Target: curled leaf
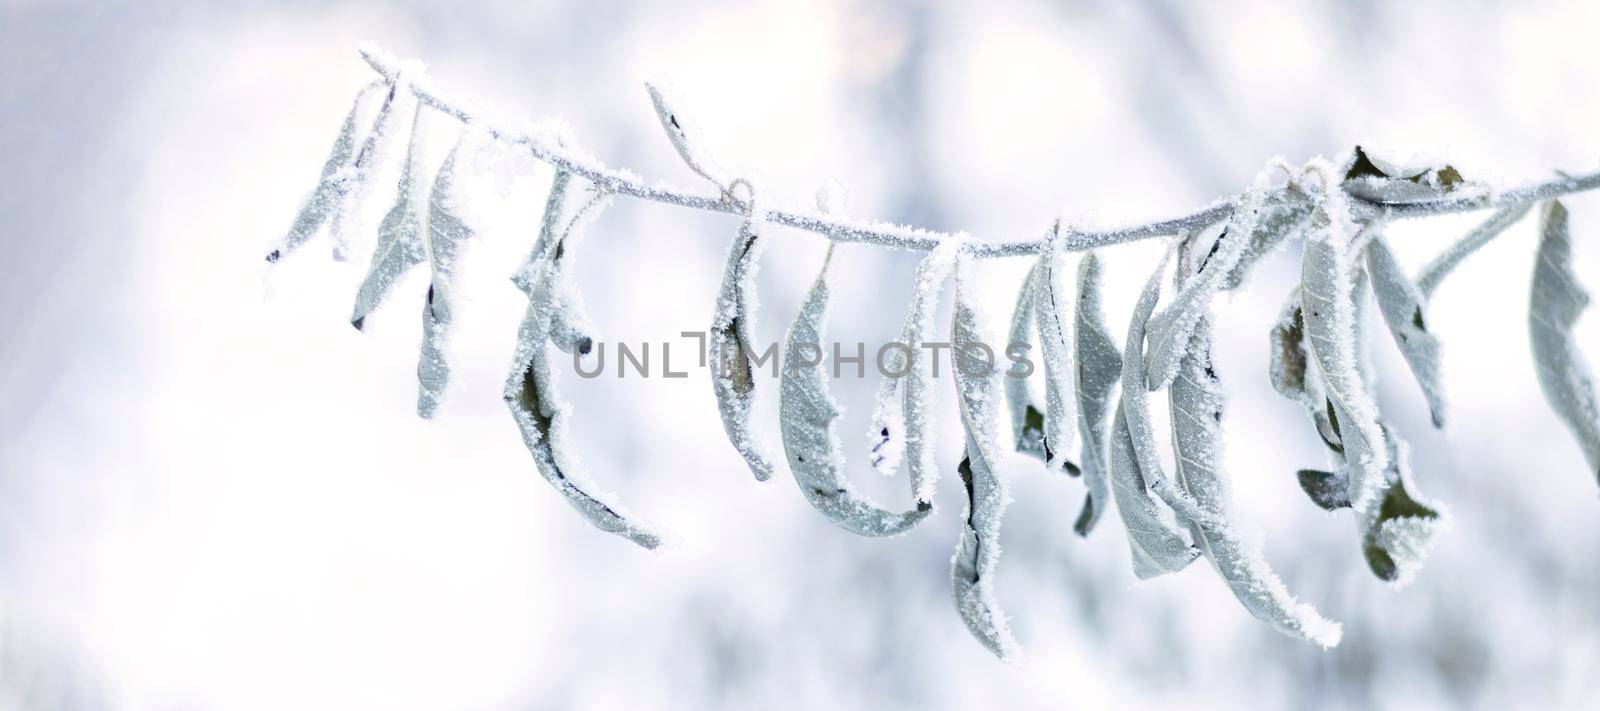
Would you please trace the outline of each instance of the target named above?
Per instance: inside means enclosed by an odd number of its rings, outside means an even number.
[[[1145,327],[1159,298],[1161,277],[1171,256],[1170,250],[1147,282],[1134,308],[1122,363],[1122,397],[1114,417],[1110,448],[1113,491],[1133,555],[1133,568],[1137,577],[1144,579],[1182,570],[1201,553],[1191,544],[1170,510],[1160,505],[1152,492],[1164,479],[1155,449],[1145,394],[1143,367]]]
[[[1233,526],[1229,486],[1222,470],[1224,440],[1222,429],[1225,396],[1212,363],[1211,329],[1207,315],[1201,315],[1169,392],[1177,481],[1208,517],[1189,524],[1195,542],[1246,610],[1284,634],[1309,640],[1325,647],[1337,646],[1341,636],[1340,624],[1327,620],[1311,605],[1297,601],[1263,558],[1260,551],[1245,542]]]
[[[935,320],[940,289],[952,270],[962,242],[952,239],[938,246],[928,254],[918,266],[911,304],[902,337],[906,349],[905,372],[897,386],[900,395],[905,437],[905,451],[913,495],[918,502],[931,507],[939,472],[934,450],[934,425],[933,414],[936,367],[935,354],[923,346],[936,341]],[[880,399],[880,407],[875,412],[875,428],[880,424],[876,416],[880,411],[891,414],[881,422],[889,425],[895,411]],[[893,426],[883,427],[893,435]]]
[[[536,272],[542,261],[551,257],[553,243],[557,241],[562,230],[563,219],[566,214],[566,201],[572,174],[565,170],[557,169],[553,175],[535,243],[527,257],[511,278],[514,285],[526,295],[531,296]]]
[[[1310,418],[1320,438],[1331,451],[1342,454],[1343,448],[1332,406],[1327,398],[1320,374],[1315,372],[1305,341],[1305,324],[1301,303],[1301,289],[1297,284],[1270,334],[1271,347],[1269,373],[1274,389],[1286,398],[1300,403]]]
[[[1447,165],[1402,165],[1372,156],[1358,145],[1345,165],[1342,180],[1342,189],[1351,195],[1374,202],[1396,204],[1419,202],[1436,199],[1470,189],[1482,189],[1479,185],[1466,181],[1454,167]]]
[[[699,125],[682,112],[682,105],[670,84],[664,78],[655,80],[646,84],[653,106],[664,129],[677,152],[691,170],[723,189],[729,185],[727,174],[715,160],[707,148],[703,145]]]
[[[288,232],[279,244],[265,258],[270,263],[275,263],[311,239],[336,211],[348,193],[351,172],[350,165],[354,156],[356,136],[356,126],[361,105],[384,84],[374,81],[359,92],[342,125],[323,168],[318,183],[297,214]]]
[[[1043,249],[1038,263],[1035,314],[1041,347],[1042,363],[1045,376],[1046,405],[1043,431],[1047,467],[1053,469],[1060,467],[1075,475],[1079,468],[1068,459],[1077,435],[1075,400],[1074,354],[1070,346],[1072,335],[1072,322],[1069,317],[1071,307],[1067,302],[1071,297],[1062,289],[1061,276],[1066,268],[1058,246],[1062,228],[1058,222]]]
[[[657,548],[663,540],[663,532],[653,526],[632,518],[610,495],[598,490],[571,453],[566,431],[566,421],[571,412],[571,406],[561,400],[550,371],[546,345],[550,328],[549,321],[554,309],[549,282],[555,275],[547,262],[535,266],[531,281],[531,298],[519,332],[516,352],[504,397],[540,473],[586,520],[599,529],[622,536],[647,549]]]
[[[1309,222],[1314,208],[1304,200],[1283,192],[1269,194],[1262,198],[1258,207],[1258,215],[1244,249],[1244,253],[1229,273],[1222,286],[1223,290],[1234,290],[1244,282],[1253,268],[1263,258],[1286,244],[1290,238],[1301,234]]]
[[[455,166],[461,143],[459,139],[436,176],[429,202],[428,227],[425,241],[427,258],[431,268],[431,280],[423,312],[423,338],[418,367],[419,386],[417,408],[419,416],[429,419],[435,414],[448,385],[449,367],[446,351],[452,316],[451,310],[454,299],[453,282],[462,242],[472,237],[473,231],[462,220],[457,211],[457,200],[453,193]]]
[[[382,162],[380,153],[386,145],[385,141],[389,131],[397,96],[409,94],[409,86],[402,78],[389,86],[365,139],[340,176],[338,195],[330,228],[330,237],[333,244],[333,257],[342,262],[362,243],[351,240],[352,225],[362,208],[375,166]]]
[[[1529,320],[1530,339],[1540,385],[1546,400],[1578,441],[1590,467],[1600,481],[1600,406],[1597,402],[1594,379],[1588,364],[1578,347],[1572,330],[1591,299],[1579,283],[1573,269],[1567,209],[1559,202],[1551,200],[1545,205],[1541,217],[1541,240],[1532,281]]]
[[[1434,427],[1444,427],[1446,408],[1441,370],[1441,343],[1428,329],[1424,316],[1427,300],[1406,275],[1383,236],[1376,233],[1365,248],[1367,267],[1373,292],[1389,330],[1419,385],[1429,406]]]
[[[815,508],[841,527],[864,536],[890,536],[905,532],[925,518],[932,509],[931,503],[920,501],[914,511],[891,512],[858,495],[843,474],[844,459],[833,424],[842,411],[829,393],[824,368],[797,364],[799,347],[821,349],[829,301],[832,257],[834,246],[830,245],[823,267],[786,337],[784,351],[785,362],[780,381],[780,430],[790,468],[802,493]]]
[[[551,286],[554,292],[554,309],[551,322],[551,340],[563,352],[586,355],[590,352],[597,332],[574,280],[572,263],[573,247],[587,225],[612,203],[613,194],[597,187],[591,187],[589,198],[575,211],[549,247],[549,260],[556,275]]]
[[[1010,499],[1004,481],[997,476],[996,467],[1000,451],[997,429],[998,413],[994,359],[982,363],[971,354],[986,347],[979,315],[970,300],[969,276],[971,258],[964,254],[957,258],[955,307],[952,318],[951,341],[954,355],[953,370],[965,435],[966,454],[958,468],[969,501],[963,516],[962,534],[952,560],[951,581],[956,607],[972,634],[1001,659],[1012,659],[1020,652],[1004,613],[998,608],[993,585],[994,573],[1000,555],[999,536],[1002,518]]]
[[[1104,321],[1101,305],[1099,260],[1092,251],[1081,259],[1078,270],[1074,336],[1077,420],[1080,432],[1082,473],[1088,491],[1082,508],[1074,524],[1075,532],[1086,537],[1110,503],[1110,466],[1107,439],[1107,420],[1110,398],[1121,375],[1121,355]]]
[[[1301,487],[1314,503],[1325,510],[1332,511],[1351,506],[1348,493],[1348,482],[1341,473],[1309,469],[1302,469],[1297,472],[1297,478]]]
[[[736,238],[730,246],[724,277],[709,332],[708,345],[713,389],[726,433],[751,470],[757,480],[764,481],[770,478],[776,467],[767,445],[756,438],[751,426],[751,415],[755,402],[755,385],[751,331],[757,306],[755,280],[759,257],[765,246],[760,230],[765,216],[755,207],[741,224]]]
[[[1378,410],[1359,371],[1357,347],[1357,305],[1351,288],[1361,267],[1358,261],[1360,243],[1365,241],[1370,228],[1358,231],[1350,221],[1348,208],[1336,186],[1325,186],[1315,225],[1305,243],[1302,256],[1301,303],[1311,356],[1318,367],[1341,426],[1340,438],[1351,467],[1350,497],[1355,510],[1364,512],[1378,492],[1388,462],[1378,421]]]
[[[1191,336],[1214,296],[1244,256],[1257,223],[1262,199],[1260,191],[1252,190],[1236,210],[1206,255],[1198,259],[1196,269],[1177,286],[1177,292],[1169,306],[1153,317],[1149,329],[1149,352],[1146,365],[1146,386],[1151,392],[1167,387],[1176,375],[1179,364],[1193,340]]]
[[[1003,387],[1011,420],[1013,442],[1017,451],[1022,452],[1043,460],[1047,460],[1045,441],[1045,413],[1029,391],[1027,378],[1012,374],[1004,379]],[[1031,349],[1034,303],[1040,265],[1036,262],[1026,276],[1019,291],[1009,333],[1009,345],[1023,344]]]
[[[1409,468],[1409,447],[1389,427],[1384,426],[1389,463],[1386,473],[1385,487],[1376,504],[1361,516],[1363,555],[1374,574],[1384,581],[1404,585],[1412,579],[1431,550],[1440,533],[1448,529],[1450,522],[1448,511],[1438,504],[1419,496]]]
[[[426,260],[426,250],[418,207],[416,142],[420,124],[421,108],[420,103],[413,117],[412,135],[408,144],[397,189],[396,201],[379,226],[377,247],[372,256],[368,271],[359,289],[350,322],[358,330],[362,330],[366,318],[380,305],[395,282],[412,267]]]

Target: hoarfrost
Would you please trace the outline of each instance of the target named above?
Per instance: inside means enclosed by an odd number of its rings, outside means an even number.
[[[986,345],[986,327],[971,300],[971,257],[962,253],[956,260],[955,306],[951,325],[952,367],[965,434],[966,454],[958,468],[968,499],[963,518],[962,534],[951,563],[952,590],[958,611],[973,635],[1002,660],[1013,660],[1021,651],[996,600],[993,579],[1000,554],[999,533],[1009,496],[1004,480],[996,474],[1000,451],[998,439],[998,407],[995,378],[999,375],[992,358],[985,364],[963,356]]]
[[[743,185],[749,193],[744,202],[750,207],[728,251],[726,268],[709,332],[708,349],[713,389],[725,430],[731,442],[759,481],[769,480],[777,466],[768,445],[756,437],[751,425],[751,415],[756,398],[754,371],[750,354],[753,341],[751,334],[758,305],[755,279],[759,266],[759,257],[766,247],[761,232],[765,217],[749,182],[736,182],[735,187]]]
[[[453,192],[455,168],[465,133],[452,149],[436,176],[429,201],[428,225],[425,242],[427,258],[431,268],[431,280],[423,311],[423,337],[418,367],[419,385],[417,407],[419,417],[430,418],[435,414],[449,382],[449,367],[447,353],[454,297],[453,280],[463,242],[473,237],[473,231],[459,217],[457,199]]]
[[[1104,321],[1100,293],[1101,277],[1098,257],[1092,250],[1080,259],[1077,277],[1077,297],[1073,346],[1075,352],[1077,420],[1081,439],[1081,465],[1084,481],[1088,490],[1083,507],[1074,523],[1074,530],[1081,536],[1087,536],[1110,503],[1110,467],[1106,427],[1110,399],[1121,376],[1121,354]]]
[[[1529,321],[1530,338],[1540,386],[1547,401],[1577,439],[1591,469],[1600,482],[1600,406],[1597,402],[1593,374],[1579,349],[1572,330],[1591,299],[1578,281],[1572,267],[1572,253],[1566,208],[1558,201],[1551,200],[1545,205],[1541,217],[1541,239],[1532,282]]]
[[[932,509],[931,502],[919,500],[914,511],[891,512],[858,495],[843,474],[844,458],[833,423],[842,412],[828,391],[826,375],[822,367],[798,367],[792,364],[799,345],[820,348],[825,327],[831,287],[831,266],[835,245],[830,245],[821,272],[808,294],[786,338],[783,354],[786,361],[780,380],[780,430],[790,468],[802,493],[813,506],[841,527],[864,536],[891,536],[905,532],[925,518]]]

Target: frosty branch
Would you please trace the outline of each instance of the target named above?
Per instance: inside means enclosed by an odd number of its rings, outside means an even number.
[[[612,169],[564,145],[553,135],[498,127],[485,121],[464,102],[448,100],[419,77],[409,82],[409,89],[420,102],[462,122],[478,126],[495,140],[526,147],[535,158],[589,181],[611,193],[690,208],[741,215],[748,208],[728,192],[712,195],[649,185],[629,171]],[[1421,217],[1519,205],[1600,187],[1600,170],[1576,176],[1564,176],[1496,194],[1484,193],[1388,206],[1357,197],[1357,206],[1369,215],[1386,208],[1391,217]],[[839,242],[858,242],[925,251],[956,235],[901,225],[865,222],[794,208],[773,208],[767,209],[768,222],[822,235]],[[1101,230],[1075,230],[1062,247],[1075,252],[1195,230],[1229,217],[1238,198],[1225,198],[1207,207],[1179,217]],[[1038,239],[973,240],[968,251],[977,258],[1037,255],[1041,244]],[[376,47],[362,47],[361,56],[388,84],[394,85],[401,76],[401,63]],[[1286,192],[1272,196],[1276,201],[1296,198]]]
[[[1529,338],[1542,391],[1600,479],[1600,411],[1590,370],[1572,332],[1589,299],[1573,271],[1567,212],[1556,197],[1600,187],[1599,171],[1502,190],[1467,178],[1450,165],[1397,165],[1356,147],[1338,161],[1317,159],[1297,167],[1275,162],[1244,192],[1178,218],[1095,231],[1056,220],[1040,240],[993,241],[844,217],[825,191],[814,210],[769,205],[748,178],[728,173],[704,147],[697,128],[665,85],[647,86],[662,127],[686,166],[717,189],[712,195],[654,186],[585,155],[564,131],[544,127],[508,128],[435,91],[418,68],[370,47],[361,54],[381,78],[359,93],[311,195],[268,261],[277,262],[327,227],[339,257],[347,254],[356,214],[405,115],[412,117],[394,205],[384,218],[350,321],[359,330],[405,271],[426,262],[431,270],[418,372],[418,413],[433,416],[450,382],[446,345],[451,326],[458,255],[475,233],[456,202],[459,139],[425,191],[415,153],[423,110],[437,111],[504,145],[523,148],[554,171],[534,245],[511,279],[529,297],[504,399],[540,474],[591,524],[652,549],[664,534],[600,492],[571,455],[566,429],[576,410],[562,400],[547,351],[550,344],[579,358],[589,355],[595,331],[568,265],[577,234],[618,195],[740,216],[707,336],[712,388],[729,441],[759,481],[788,468],[808,503],[837,525],[864,536],[903,535],[931,516],[942,471],[934,446],[935,370],[921,346],[942,338],[935,316],[945,283],[955,282],[948,341],[964,365],[951,368],[965,438],[957,473],[968,501],[950,575],[956,608],[975,638],[1003,659],[1020,652],[993,589],[1006,495],[1006,448],[1036,457],[1047,471],[1082,478],[1088,491],[1073,529],[1086,537],[1115,502],[1138,578],[1177,572],[1204,555],[1249,613],[1287,634],[1328,646],[1338,643],[1342,628],[1293,596],[1239,530],[1223,465],[1226,398],[1212,352],[1210,304],[1218,292],[1241,288],[1260,258],[1299,239],[1301,276],[1269,334],[1271,384],[1305,410],[1311,431],[1326,445],[1328,464],[1295,472],[1311,503],[1331,511],[1352,509],[1360,551],[1375,576],[1400,585],[1413,576],[1449,519],[1447,508],[1421,494],[1412,473],[1407,443],[1375,403],[1376,372],[1365,340],[1373,302],[1439,427],[1449,419],[1441,372],[1441,339],[1428,327],[1429,298],[1453,268],[1543,202],[1537,264],[1530,282]],[[872,465],[890,476],[906,465],[913,503],[903,511],[885,508],[855,492],[835,423],[840,414],[823,368],[784,368],[778,387],[780,458],[752,417],[757,391],[751,341],[756,272],[773,223],[847,242],[923,251],[899,343],[905,346],[879,388],[868,434]],[[969,285],[980,258],[1037,256],[1019,290],[1009,339],[1043,354],[1043,403],[1030,382],[971,359],[993,340]],[[1120,347],[1101,316],[1098,248],[1148,238],[1170,239],[1170,249],[1144,285]],[[1412,276],[1396,259],[1382,231],[1391,220],[1494,209],[1489,219]],[[833,287],[833,245],[788,332],[782,357],[823,342]],[[1151,395],[1162,391],[1169,402],[1174,467],[1169,475],[1153,422]],[[1002,447],[1001,403],[1009,415],[1008,442]],[[379,104],[369,124],[361,109],[375,99]]]

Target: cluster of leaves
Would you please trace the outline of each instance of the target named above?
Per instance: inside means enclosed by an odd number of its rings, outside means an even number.
[[[1402,584],[1414,574],[1449,518],[1446,508],[1422,495],[1411,475],[1407,444],[1375,404],[1375,373],[1364,338],[1370,295],[1440,428],[1447,422],[1438,337],[1427,327],[1428,298],[1453,267],[1531,210],[1528,203],[1504,208],[1413,277],[1407,275],[1382,235],[1391,207],[1486,190],[1447,166],[1401,167],[1356,150],[1339,165],[1320,160],[1284,172],[1279,186],[1265,172],[1218,223],[1176,235],[1140,294],[1121,348],[1103,321],[1098,257],[1092,250],[1068,265],[1071,226],[1057,222],[1039,244],[1037,261],[1022,283],[1010,327],[1011,342],[1038,346],[1042,356],[1043,403],[1023,377],[1004,378],[989,362],[959,362],[952,372],[965,452],[955,468],[968,500],[949,575],[956,608],[975,637],[1002,659],[1020,652],[994,594],[1001,522],[1010,497],[1000,472],[1007,447],[1041,460],[1046,470],[1083,478],[1088,492],[1073,529],[1085,537],[1115,504],[1131,548],[1133,572],[1142,579],[1179,571],[1204,555],[1248,612],[1287,634],[1328,646],[1338,644],[1342,628],[1290,594],[1237,524],[1223,455],[1226,396],[1212,354],[1211,302],[1219,292],[1241,287],[1256,261],[1293,240],[1302,242],[1301,277],[1270,334],[1272,385],[1302,405],[1332,465],[1297,472],[1311,502],[1330,511],[1352,509],[1363,555],[1378,578]],[[751,335],[757,309],[754,284],[768,215],[753,183],[720,167],[666,84],[648,88],[661,125],[684,162],[742,213],[710,322],[711,384],[729,440],[759,481],[787,466],[806,500],[833,523],[867,537],[902,535],[930,517],[943,467],[934,454],[936,367],[923,344],[938,340],[937,307],[946,282],[955,282],[949,340],[958,359],[993,341],[971,287],[977,260],[965,239],[945,239],[918,266],[900,342],[877,396],[868,438],[873,467],[891,476],[905,464],[914,504],[907,510],[887,509],[858,493],[845,475],[845,449],[835,428],[840,412],[822,368],[785,367],[779,383],[781,458],[751,420],[757,387]],[[511,279],[529,297],[504,398],[540,473],[590,523],[651,549],[665,536],[595,487],[571,450],[566,428],[574,410],[560,397],[547,346],[582,356],[590,352],[595,332],[567,267],[577,235],[613,196],[600,182],[574,192],[576,174],[557,165],[533,250]],[[350,320],[359,330],[403,272],[426,261],[431,271],[418,372],[418,413],[432,417],[449,380],[446,349],[458,252],[474,233],[458,212],[454,192],[459,140],[423,195],[415,144],[423,102],[417,102],[394,205],[385,218]],[[1600,414],[1591,377],[1571,331],[1588,298],[1572,274],[1566,210],[1552,200],[1545,204],[1528,324],[1541,387],[1600,475]],[[372,180],[374,162],[411,90],[403,75],[392,77],[376,116],[357,147],[358,109],[385,85],[366,87],[347,117],[315,190],[268,261],[276,262],[327,225],[339,252],[347,248],[348,221]],[[784,358],[824,342],[832,285],[833,246],[786,335]],[[1170,409],[1173,470],[1167,472],[1152,415],[1151,394],[1163,391]],[[1001,442],[1001,400],[1010,416],[1010,442]],[[819,194],[820,212],[837,210],[837,200]],[[1173,295],[1161,305],[1170,266]]]

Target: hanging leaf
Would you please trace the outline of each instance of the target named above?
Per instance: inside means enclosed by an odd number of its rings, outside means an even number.
[[[1530,202],[1502,208],[1460,240],[1453,244],[1420,271],[1416,279],[1416,284],[1425,300],[1430,299],[1440,282],[1471,254],[1498,236],[1528,213],[1534,204]]]
[[[1348,482],[1345,476],[1339,473],[1312,469],[1302,469],[1297,472],[1297,478],[1302,488],[1315,504],[1328,511],[1351,507],[1348,491]]]
[[[1390,332],[1422,390],[1429,407],[1434,426],[1441,429],[1445,423],[1446,411],[1441,370],[1440,342],[1428,329],[1424,316],[1427,301],[1418,288],[1409,280],[1384,237],[1375,232],[1365,249],[1372,290]]]
[[[919,442],[931,438],[932,422],[924,403],[931,408],[933,381],[931,375],[917,369],[922,360],[914,357],[922,342],[932,339],[940,291],[953,266],[956,246],[953,241],[949,246],[938,246],[920,261],[915,274],[910,304],[899,342],[904,349],[889,349],[885,376],[878,388],[868,437],[872,445],[872,465],[883,475],[892,476],[904,458],[914,425]],[[931,451],[919,448],[912,467],[937,467],[931,460]],[[920,388],[915,415],[908,408],[908,393],[913,386]]]
[[[1059,467],[1074,475],[1079,473],[1079,467],[1069,460],[1077,434],[1073,353],[1071,348],[1072,324],[1068,317],[1071,307],[1067,302],[1070,297],[1062,288],[1060,281],[1065,268],[1058,244],[1061,237],[1061,224],[1057,222],[1042,251],[1038,265],[1035,314],[1041,347],[1042,363],[1045,376],[1046,405],[1043,431],[1047,468],[1053,470]]]
[[[1275,390],[1285,397],[1300,403],[1312,421],[1317,433],[1329,450],[1342,454],[1343,449],[1331,403],[1327,397],[1320,374],[1316,373],[1305,343],[1305,325],[1301,303],[1301,289],[1298,284],[1291,293],[1280,317],[1270,333],[1271,347],[1269,374]]]
[[[550,371],[546,346],[554,307],[548,282],[555,276],[548,262],[536,265],[531,282],[531,298],[519,332],[515,356],[504,397],[541,475],[586,519],[599,529],[622,536],[647,549],[654,549],[662,543],[664,533],[655,527],[632,518],[610,495],[598,490],[572,453],[566,429],[566,422],[572,407],[561,400]]]
[[[1588,364],[1578,347],[1572,330],[1591,299],[1579,283],[1573,268],[1567,209],[1558,201],[1551,200],[1545,205],[1541,218],[1541,240],[1532,281],[1529,320],[1530,339],[1540,385],[1546,400],[1576,438],[1590,468],[1600,481],[1600,406],[1597,402],[1594,379]]]
[[[1076,322],[1073,332],[1076,372],[1077,417],[1081,441],[1080,461],[1084,480],[1088,490],[1084,504],[1074,524],[1074,530],[1081,536],[1087,536],[1110,503],[1110,465],[1107,444],[1107,420],[1110,398],[1121,375],[1121,355],[1104,321],[1101,305],[1099,260],[1094,252],[1088,252],[1080,261],[1077,277]]]
[[[435,414],[448,385],[449,367],[446,352],[452,317],[451,309],[454,298],[453,281],[462,243],[473,236],[473,232],[462,220],[457,212],[457,199],[453,192],[455,167],[464,136],[454,146],[437,175],[430,195],[426,251],[432,274],[423,314],[423,338],[418,367],[419,387],[417,409],[419,416],[429,419]]]
[[[1236,289],[1245,282],[1254,266],[1264,258],[1289,242],[1289,238],[1301,235],[1309,223],[1313,210],[1308,202],[1284,192],[1269,193],[1261,200],[1258,216],[1238,263],[1230,270],[1221,288],[1226,291]]]
[[[1048,460],[1045,444],[1045,413],[1029,390],[1027,379],[1010,373],[1004,379],[1003,387],[1011,420],[1013,440],[1016,450],[1042,460]],[[1022,344],[1032,349],[1032,335],[1034,298],[1040,267],[1036,262],[1025,278],[1019,292],[1010,327],[1008,345]]]
[[[1354,280],[1361,267],[1357,260],[1361,243],[1369,236],[1371,227],[1358,231],[1349,219],[1349,211],[1337,186],[1325,186],[1318,210],[1317,223],[1306,239],[1302,256],[1301,305],[1311,355],[1321,374],[1340,426],[1340,438],[1351,468],[1350,497],[1356,510],[1364,513],[1378,491],[1388,462],[1379,426],[1377,404],[1368,394],[1358,370],[1356,347],[1356,304],[1351,292]]]
[[[737,237],[730,246],[723,280],[709,332],[708,346],[713,389],[725,430],[734,447],[742,456],[757,480],[768,481],[776,468],[768,446],[756,438],[751,426],[751,415],[755,402],[755,380],[751,354],[753,321],[757,308],[756,276],[759,256],[766,246],[760,234],[765,216],[756,205],[753,190],[750,197],[751,210],[739,227]]]
[[[1160,288],[1159,280],[1171,255],[1170,250],[1147,283],[1130,323],[1123,361],[1121,402],[1119,406],[1126,424],[1127,432],[1138,467],[1138,475],[1147,493],[1155,496],[1172,510],[1180,524],[1205,522],[1211,517],[1199,508],[1196,502],[1168,479],[1162,465],[1148,400],[1148,392],[1142,385],[1146,382],[1144,370],[1146,330],[1154,305],[1159,298]]]
[[[803,494],[814,507],[841,527],[864,536],[890,536],[905,532],[925,518],[932,509],[931,502],[919,501],[914,511],[891,512],[856,494],[843,474],[844,460],[833,422],[842,412],[829,393],[824,368],[796,365],[797,346],[821,348],[829,302],[832,258],[834,245],[830,245],[822,270],[806,298],[786,338],[784,350],[785,361],[780,381],[780,429],[790,468]]]
[[[551,246],[557,241],[562,230],[563,218],[566,213],[565,205],[572,174],[566,170],[556,169],[553,175],[535,243],[528,256],[511,277],[513,284],[526,295],[531,297],[535,272],[541,261],[550,258],[552,251]]]
[[[1170,258],[1170,250],[1147,282],[1135,306],[1122,363],[1122,398],[1113,420],[1110,455],[1113,490],[1132,552],[1134,572],[1139,579],[1146,579],[1181,570],[1200,554],[1174,519],[1172,512],[1159,504],[1152,493],[1158,481],[1164,480],[1157,460],[1148,412],[1138,408],[1146,407],[1143,369],[1145,328],[1159,298],[1161,277]],[[1137,418],[1143,431],[1136,434],[1132,426]],[[1140,446],[1149,446],[1153,451],[1140,453]]]
[[[730,182],[726,173],[714,159],[702,142],[700,126],[682,112],[682,105],[672,87],[663,77],[646,84],[653,106],[664,129],[677,152],[690,169],[720,188],[726,188]]]
[[[1153,391],[1167,387],[1176,376],[1178,365],[1192,340],[1191,334],[1216,293],[1244,256],[1250,235],[1255,231],[1262,199],[1260,191],[1252,190],[1235,211],[1219,236],[1198,264],[1198,270],[1176,287],[1177,292],[1168,307],[1153,317],[1150,324],[1149,349],[1146,366],[1146,389]]]
[[[275,263],[311,239],[336,211],[348,192],[355,147],[356,125],[361,104],[384,84],[374,81],[359,92],[343,123],[323,168],[318,184],[301,208],[282,242],[266,256],[266,262]]]
[[[351,253],[359,251],[363,243],[352,239],[353,227],[363,207],[375,165],[381,164],[388,134],[391,128],[393,109],[398,95],[409,95],[409,84],[402,78],[389,87],[363,143],[349,163],[344,173],[330,228],[334,260],[345,261]]]
[[[1409,467],[1409,448],[1389,427],[1384,426],[1389,463],[1386,473],[1385,487],[1378,500],[1378,504],[1361,516],[1363,554],[1371,570],[1382,580],[1400,585],[1406,585],[1414,576],[1431,550],[1440,533],[1448,529],[1450,522],[1448,511],[1438,504],[1419,497]]]
[[[920,505],[932,506],[939,470],[934,451],[934,424],[933,415],[936,361],[922,344],[936,341],[935,322],[940,291],[954,266],[955,258],[964,242],[953,238],[937,246],[922,260],[917,269],[911,302],[901,340],[907,350],[891,356],[890,373],[903,371],[905,376],[880,386],[873,418],[873,431],[881,434],[883,447],[874,450],[884,452],[886,463],[896,451],[897,430],[904,432],[903,454],[909,462],[908,469],[913,495]],[[900,397],[899,408],[892,401],[896,392]]]
[[[995,569],[1001,552],[999,538],[1001,522],[1010,498],[1004,481],[995,473],[999,459],[998,414],[994,359],[982,362],[971,355],[987,345],[977,310],[971,302],[971,258],[964,253],[956,258],[956,296],[951,328],[952,366],[965,436],[966,454],[958,468],[968,499],[963,519],[962,535],[952,560],[951,581],[956,607],[971,633],[1002,660],[1011,660],[1021,653],[1004,614],[998,607],[993,584]]]
[[[1447,165],[1401,165],[1374,157],[1357,145],[1344,167],[1342,189],[1351,195],[1374,202],[1396,204],[1420,202],[1437,199],[1470,190],[1481,190],[1482,186],[1465,180],[1454,167]]]
[[[1342,632],[1341,626],[1324,618],[1313,606],[1297,601],[1255,547],[1246,544],[1232,526],[1231,492],[1220,466],[1224,460],[1222,423],[1225,397],[1212,363],[1211,327],[1207,316],[1202,313],[1192,333],[1193,342],[1188,348],[1169,392],[1177,481],[1210,519],[1189,522],[1194,541],[1246,610],[1285,634],[1310,640],[1326,648],[1338,645]]]
[[[574,269],[572,265],[573,246],[583,234],[585,229],[613,200],[613,194],[596,186],[591,186],[589,198],[573,214],[550,248],[550,260],[556,275],[551,286],[554,292],[554,310],[551,322],[551,340],[563,352],[589,355],[597,332],[574,280]]]
[[[359,289],[350,322],[358,330],[363,329],[365,320],[382,302],[395,282],[411,268],[427,259],[418,206],[419,197],[416,193],[417,171],[416,145],[420,129],[421,107],[419,103],[413,117],[411,138],[408,143],[397,190],[396,201],[379,226],[378,244],[372,256],[368,271]]]

